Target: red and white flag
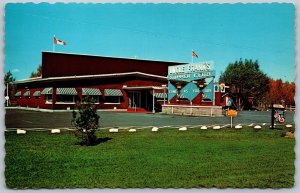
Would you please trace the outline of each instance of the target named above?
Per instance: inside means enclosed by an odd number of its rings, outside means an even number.
[[[66,42],[58,39],[55,37],[54,38],[54,44],[65,45],[66,45]]]
[[[193,50],[192,52],[192,56],[198,58],[198,56]]]

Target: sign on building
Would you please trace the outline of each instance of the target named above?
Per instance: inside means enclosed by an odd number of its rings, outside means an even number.
[[[191,102],[197,95],[202,94],[202,99],[208,99],[212,101],[214,100],[214,91],[216,90],[214,86],[215,70],[213,70],[213,61],[207,61],[209,62],[193,63],[181,65],[171,66],[168,67],[168,99],[169,101],[177,95],[183,96]]]

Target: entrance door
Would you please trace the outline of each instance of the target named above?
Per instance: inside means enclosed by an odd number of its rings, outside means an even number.
[[[140,108],[141,106],[141,92],[139,91],[128,91],[129,100],[128,104],[129,108]]]

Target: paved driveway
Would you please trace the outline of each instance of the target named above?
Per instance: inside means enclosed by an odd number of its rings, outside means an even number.
[[[147,113],[108,112],[102,111],[99,112],[100,118],[100,127],[117,127],[140,126],[172,126],[195,125],[212,125],[217,124],[221,125],[230,124],[230,117],[196,117],[173,115],[168,115],[157,113],[155,114]],[[13,109],[15,110],[6,110],[5,123],[7,128],[55,128],[72,127],[71,122],[72,116],[72,112],[40,112],[20,110]],[[271,112],[251,111],[238,112],[238,117],[233,119],[234,124],[261,124],[263,123],[270,124],[271,120],[270,116]],[[286,123],[294,124],[294,112],[286,112]]]

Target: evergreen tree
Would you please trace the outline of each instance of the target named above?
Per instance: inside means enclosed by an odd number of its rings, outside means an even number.
[[[77,103],[78,114],[76,111],[73,111],[73,116],[72,123],[75,127],[76,128],[75,132],[75,136],[80,140],[80,144],[83,145],[91,146],[92,145],[96,145],[97,141],[96,132],[98,129],[99,120],[100,116],[97,114],[97,110],[95,105],[91,98],[87,95],[82,101]]]

